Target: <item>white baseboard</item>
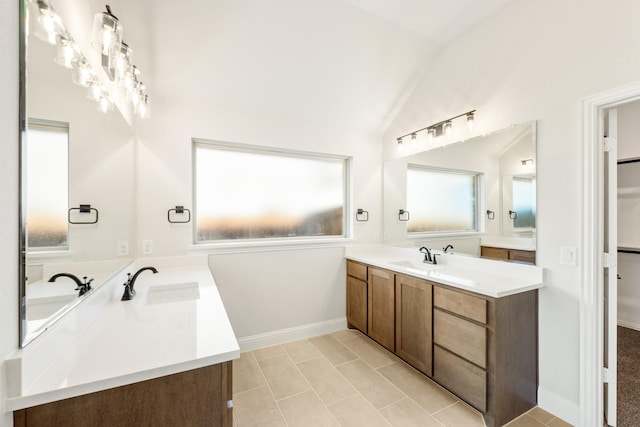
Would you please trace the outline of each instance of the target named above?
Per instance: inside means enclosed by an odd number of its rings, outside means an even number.
[[[617,324],[624,327],[640,331],[640,324],[633,323],[618,319]]]
[[[563,420],[575,426],[579,425],[580,421],[580,407],[577,403],[567,400],[567,399],[549,391],[541,387],[538,387],[538,406],[546,411]]]
[[[260,334],[239,338],[238,341],[241,352],[249,351],[274,345],[281,344],[311,337],[330,333],[342,330],[347,328],[347,321],[345,317],[327,321],[304,325]]]

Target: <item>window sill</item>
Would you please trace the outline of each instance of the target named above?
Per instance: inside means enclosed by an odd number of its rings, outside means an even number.
[[[30,264],[42,262],[48,262],[64,260],[72,260],[75,255],[75,251],[69,250],[45,250],[41,251],[30,251],[26,253],[27,264]]]
[[[247,241],[229,242],[193,244],[188,247],[190,252],[225,253],[260,252],[265,252],[295,250],[314,249],[332,247],[341,247],[354,241],[353,237],[334,237],[336,238],[314,239],[303,239],[292,241],[277,241],[273,240],[261,241]]]
[[[470,232],[452,232],[430,233],[415,233],[407,234],[407,239],[418,240],[430,239],[445,238],[452,238],[456,237],[461,238],[480,238],[486,235],[486,232],[475,231]]]

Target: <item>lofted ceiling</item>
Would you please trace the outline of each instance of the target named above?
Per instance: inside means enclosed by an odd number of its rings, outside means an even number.
[[[152,76],[149,92],[170,101],[192,102],[203,108],[226,108],[252,115],[275,116],[289,120],[346,126],[366,132],[379,133],[393,116],[425,72],[439,49],[454,38],[495,11],[510,0],[269,0],[183,0],[178,3],[171,1],[153,1],[150,8]]]

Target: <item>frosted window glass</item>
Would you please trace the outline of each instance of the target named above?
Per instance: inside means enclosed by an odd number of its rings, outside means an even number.
[[[27,246],[31,249],[39,249],[51,247],[58,249],[62,247],[66,248],[68,244],[67,208],[68,204],[68,127],[64,125],[43,125],[30,123],[27,133],[26,146],[26,179],[25,188],[27,195]]]
[[[280,153],[250,149],[238,149],[206,143],[195,143],[195,156],[196,242],[237,239],[287,238],[319,236],[345,236],[345,212],[347,159]]]
[[[477,202],[478,174],[454,171],[431,169],[409,165],[407,173],[407,206],[410,216],[407,226],[408,233],[428,232],[477,231]]]
[[[513,178],[513,210],[517,213],[517,217],[514,220],[514,228],[535,228],[535,200],[536,198],[535,179],[527,178]]]

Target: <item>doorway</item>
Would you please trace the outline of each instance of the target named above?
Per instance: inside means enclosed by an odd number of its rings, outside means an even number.
[[[581,297],[581,349],[580,425],[591,426],[602,425],[604,419],[612,426],[617,425],[616,408],[618,401],[616,394],[617,363],[618,283],[617,277],[618,257],[618,197],[617,137],[617,110],[624,109],[640,99],[640,84],[634,84],[590,97],[583,101],[584,162],[583,173],[584,216],[583,221],[584,250],[582,258],[582,270],[584,281]],[[613,126],[608,125],[613,116]]]

